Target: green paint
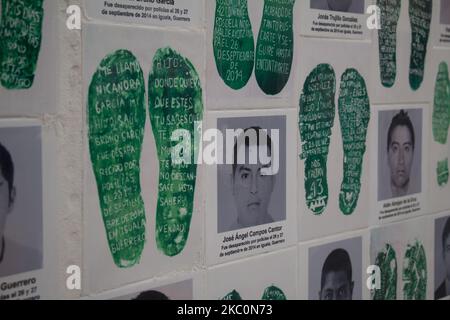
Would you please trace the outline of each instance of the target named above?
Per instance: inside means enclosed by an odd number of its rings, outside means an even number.
[[[347,69],[341,78],[340,93],[338,104],[339,116],[343,143],[344,155],[343,163],[344,169],[343,179],[339,196],[339,201],[340,209],[344,215],[351,215],[356,208],[358,201],[361,188],[361,177],[363,166],[364,155],[366,151],[366,144],[367,132],[370,119],[370,104],[366,84],[363,77],[354,69]]]
[[[441,187],[446,186],[449,180],[449,171],[448,158],[446,159],[438,162],[437,167],[437,181],[439,186]]]
[[[271,301],[269,300],[275,301],[279,300],[279,301],[283,300],[287,300],[286,296],[285,295],[282,290],[274,286],[269,286],[271,287],[266,288],[262,297],[262,301],[263,300]]]
[[[105,57],[101,62],[91,81],[88,96],[88,137],[91,160],[98,190],[100,205],[109,245],[115,263],[119,268],[131,267],[139,262],[145,242],[145,225],[146,221],[143,201],[141,196],[140,177],[140,161],[146,116],[145,103],[145,86],[143,74],[139,63],[130,51],[119,50],[114,53]]]
[[[379,267],[381,271],[381,289],[374,291],[372,296],[373,300],[396,300],[397,296],[396,292],[397,290],[397,265],[396,252],[390,244],[386,244],[386,245],[383,251],[379,252],[376,258],[375,265]]]
[[[0,81],[3,87],[7,89],[29,89],[33,84],[37,63],[41,45],[43,20],[44,14],[43,4],[44,0],[2,0],[2,12],[0,30]]]
[[[383,86],[390,88],[394,85],[397,73],[397,29],[401,8],[401,0],[377,0],[377,4],[381,11],[381,15],[380,19],[381,27],[378,32],[379,46],[379,56],[381,81]]]
[[[409,79],[410,85],[413,90],[419,89],[423,81],[428,42],[430,31],[430,27],[432,15],[432,0],[409,0],[409,14],[412,32],[411,54],[410,63]]]
[[[231,300],[242,300],[242,299],[240,295],[236,290],[233,290],[233,291],[229,293],[224,297],[220,300],[226,301],[227,300],[233,301]]]
[[[403,267],[403,280],[404,284],[403,288],[404,300],[426,300],[427,282],[427,264],[425,251],[423,246],[418,240],[413,244],[408,244],[408,246],[405,255]]]
[[[227,86],[235,90],[243,88],[248,82],[253,71],[255,50],[254,40],[252,28],[248,13],[248,7],[247,0],[216,0],[215,20],[213,38],[213,46],[216,65],[219,74]]]
[[[170,48],[164,48],[157,51],[153,61],[153,72],[149,77],[149,110],[153,133],[155,139],[160,168],[159,181],[159,190],[156,219],[156,242],[159,250],[168,256],[177,256],[184,248],[188,238],[193,209],[197,170],[197,166],[194,162],[195,147],[188,150],[180,149],[175,153],[189,157],[190,162],[178,164],[172,162],[172,152],[180,142],[171,142],[171,136],[176,129],[185,130],[193,141],[194,134],[202,129],[196,126],[195,121],[202,121],[203,115],[202,90],[200,80],[194,66],[186,59]]]
[[[275,95],[281,92],[285,86],[289,78],[293,59],[293,8],[296,0],[264,0],[264,7],[262,20],[256,48],[256,57],[255,74],[257,82],[261,89],[268,95]]]
[[[450,83],[447,63],[442,62],[439,66],[435,87],[434,100],[433,116],[432,120],[433,132],[434,140],[439,143],[445,145],[447,142],[448,133],[450,122]]]
[[[433,136],[435,141],[443,145],[447,144],[449,125],[450,127],[450,83],[447,63],[441,62],[439,66],[435,87],[433,113],[432,118]],[[438,162],[436,171],[437,175],[437,182],[439,186],[445,186],[448,182],[449,177],[448,158]]]
[[[328,202],[327,161],[331,135],[335,117],[335,98],[336,84],[335,73],[332,67],[327,64],[320,64],[309,74],[304,84],[302,94],[300,100],[299,123],[299,127],[302,144],[302,150],[301,159],[305,161],[305,189],[306,203],[308,207],[315,215],[323,214]]]

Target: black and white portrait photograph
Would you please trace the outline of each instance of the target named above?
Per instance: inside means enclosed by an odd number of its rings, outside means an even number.
[[[363,14],[365,10],[365,0],[310,0],[310,9],[317,9],[321,10],[341,12],[348,13]]]
[[[117,300],[142,300],[147,301],[154,300],[158,301],[173,300],[193,300],[193,280],[191,279],[166,285],[142,291],[121,297]]]
[[[4,277],[41,269],[43,264],[43,216],[42,163],[41,136],[41,127],[6,127],[0,128],[0,262],[0,277]]]
[[[450,0],[441,0],[440,17],[440,23],[444,25],[450,25]]]
[[[379,111],[378,136],[378,201],[383,201],[421,193],[422,191],[422,149],[423,109],[398,109],[400,110]]]
[[[286,116],[270,116],[268,117],[254,117],[224,118],[218,119],[218,129],[224,137],[224,158],[227,158],[227,152],[233,153],[228,158],[234,160],[217,166],[217,180],[218,186],[217,190],[218,218],[218,233],[222,233],[247,228],[263,225],[286,220]],[[237,135],[229,137],[235,141],[227,141],[227,131],[233,130]],[[251,154],[258,155],[254,159]],[[231,148],[225,148],[228,144]]]
[[[450,297],[450,216],[436,219],[435,226],[435,295],[434,293],[435,300],[438,300]]]
[[[309,300],[362,300],[362,286],[361,282],[362,272],[362,238],[358,237],[310,248],[309,253]]]

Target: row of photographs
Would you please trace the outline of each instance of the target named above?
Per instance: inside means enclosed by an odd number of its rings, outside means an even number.
[[[117,289],[90,296],[84,299],[143,300],[194,300],[201,299],[224,300],[373,300],[438,300],[450,298],[450,218],[449,213],[411,220],[365,231],[360,231],[314,241],[279,251],[210,268],[192,273],[181,274],[161,280],[154,280],[130,285]]]

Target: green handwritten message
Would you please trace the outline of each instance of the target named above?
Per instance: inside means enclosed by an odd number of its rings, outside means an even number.
[[[255,74],[258,85],[267,95],[275,95],[281,92],[285,86],[289,78],[293,59],[293,8],[296,0],[265,0],[264,3],[263,15],[256,48],[256,57]]]
[[[177,130],[183,130],[187,139],[193,138],[195,133],[201,130],[195,122],[203,120],[202,87],[197,73],[191,62],[170,48],[158,49],[153,61],[153,71],[149,77],[149,113],[159,161],[159,189],[156,218],[156,242],[159,250],[168,256],[178,255],[184,248],[188,238],[193,210],[194,198],[197,173],[197,166],[194,162],[195,148],[183,148],[177,149],[178,142],[172,142],[172,134]],[[175,150],[175,156],[189,161],[174,163],[172,154]]]
[[[272,301],[278,301],[287,300],[286,296],[285,295],[282,290],[275,286],[270,286],[265,290],[261,300]]]
[[[378,31],[379,47],[379,58],[380,72],[382,85],[388,88],[392,87],[395,83],[397,72],[397,27],[401,9],[401,0],[377,0],[377,5],[380,9],[381,13],[380,19],[381,27]]]
[[[410,64],[409,79],[410,85],[413,90],[419,89],[423,81],[428,42],[429,38],[433,4],[431,0],[409,0],[409,14],[412,33],[411,53]]]
[[[413,243],[408,245],[404,258],[403,271],[403,280],[404,284],[403,288],[404,300],[425,300],[427,291],[427,263],[425,250],[420,241],[416,241]]]
[[[361,177],[362,173],[364,156],[366,151],[366,144],[367,132],[370,119],[370,103],[365,81],[363,77],[354,69],[349,69],[342,75],[338,105],[340,123],[344,150],[344,158],[343,162],[344,172],[339,199],[340,210],[346,215],[351,215],[356,208],[358,201],[361,188]]]
[[[327,165],[331,133],[334,125],[335,113],[335,98],[336,84],[335,73],[332,67],[327,64],[320,64],[310,73],[305,81],[300,99],[299,122],[299,127],[302,144],[302,151],[300,158],[305,161],[305,193],[307,207],[316,215],[322,214],[327,206],[328,200]]]
[[[448,134],[450,123],[450,83],[448,71],[448,66],[446,62],[441,62],[439,66],[438,72],[435,85],[434,102],[432,120],[433,137],[436,142],[443,145],[447,144]],[[443,186],[447,184],[449,179],[448,162],[448,158],[437,163],[437,181],[439,186]]]
[[[379,267],[381,272],[381,288],[373,292],[372,296],[373,300],[397,300],[397,273],[398,269],[397,262],[396,253],[394,249],[390,244],[386,244],[384,250],[378,253],[375,261],[375,265]]]
[[[106,230],[109,247],[116,265],[121,268],[132,267],[139,262],[145,242],[145,227],[146,221],[140,183],[140,161],[146,116],[145,103],[145,87],[143,73],[139,63],[130,51],[119,50],[103,58],[93,77],[88,91],[88,135],[90,155],[97,186],[103,220]]]
[[[230,300],[228,301],[238,300],[242,300],[242,299],[239,293],[235,290],[233,290],[233,291],[229,293],[224,297],[221,300],[225,301]]]
[[[213,39],[213,44],[214,54],[217,70],[226,85],[235,90],[243,88],[248,82],[253,71],[255,55],[254,40],[251,24],[248,14],[248,7],[247,0],[216,0],[216,6]]]

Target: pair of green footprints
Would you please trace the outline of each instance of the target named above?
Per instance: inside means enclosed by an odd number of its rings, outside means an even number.
[[[261,300],[266,301],[277,301],[288,300],[283,292],[283,291],[275,286],[271,286],[267,288],[266,288],[261,299]],[[224,297],[220,300],[243,300],[240,294],[235,290],[233,290],[233,291],[229,293]]]
[[[141,154],[146,120],[145,83],[142,69],[137,59],[129,50],[119,50],[103,58],[94,75],[88,91],[88,138],[91,161],[97,185],[101,212],[106,231],[109,247],[115,263],[120,268],[132,267],[139,262],[146,240],[146,218],[140,183]],[[172,133],[177,129],[193,136],[197,128],[194,123],[203,119],[202,89],[198,74],[191,62],[170,48],[158,49],[154,57],[152,69],[148,78],[148,95],[149,113],[159,161],[159,190],[156,217],[156,242],[158,249],[168,256],[178,255],[185,247],[188,237],[193,208],[197,169],[195,162],[178,164],[172,163]],[[195,150],[179,150],[189,154],[193,160]]]
[[[328,64],[319,64],[306,78],[300,100],[299,119],[299,128],[302,145],[301,159],[305,161],[305,194],[307,207],[315,215],[321,215],[327,207],[329,195],[327,177],[327,166],[329,149],[335,117],[336,76],[333,68]],[[344,170],[343,179],[339,196],[339,207],[344,215],[352,215],[357,206],[361,187],[361,178],[364,156],[366,149],[366,140],[368,127],[370,119],[370,102],[364,78],[354,69],[347,69],[342,76],[338,104],[338,108],[344,152],[343,166]]]
[[[427,288],[427,267],[425,250],[422,244],[418,240],[414,243],[408,245],[405,255],[403,267],[403,274],[402,278],[404,283],[403,290],[403,295],[405,300],[425,300]],[[377,254],[375,264],[381,269],[381,289],[373,291],[372,300],[397,300],[397,288],[398,268],[396,254],[395,250],[390,244],[386,244],[385,248]]]
[[[448,134],[450,123],[450,84],[448,66],[446,62],[441,62],[439,66],[435,86],[434,103],[432,119],[433,136],[435,141],[440,144],[445,145],[447,144]],[[440,187],[448,184],[449,176],[449,171],[448,158],[438,162],[436,171],[437,175],[437,182]]]
[[[2,11],[0,29],[0,82],[3,87],[7,89],[28,89],[33,85],[37,63],[41,45],[44,10],[43,8],[44,0],[1,0]]]
[[[281,92],[287,83],[290,75],[293,58],[293,8],[296,0],[264,0],[263,15],[255,52],[255,47],[253,33],[248,11],[247,0],[216,0],[215,20],[213,38],[213,48],[217,71],[227,86],[235,90],[239,90],[246,86],[255,68],[255,74],[257,82],[262,91],[268,95],[275,95]]]
[[[432,0],[409,0],[409,13],[411,28],[411,50],[409,74],[409,79],[410,87],[414,90],[418,90],[423,82],[428,42],[429,38],[432,15]],[[390,88],[394,85],[396,79],[397,69],[397,27],[401,10],[401,0],[377,0],[377,5],[380,9],[381,13],[380,19],[381,27],[379,31],[379,48],[380,70],[381,81],[383,86]]]

